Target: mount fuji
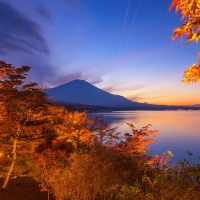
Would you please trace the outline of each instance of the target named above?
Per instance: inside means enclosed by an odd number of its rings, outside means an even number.
[[[72,81],[64,84],[53,88],[46,89],[45,91],[50,97],[54,99],[58,102],[66,104],[78,104],[96,106],[103,106],[115,109],[138,110],[136,109],[142,110],[140,109],[151,110],[162,110],[171,109],[175,110],[178,109],[191,109],[191,107],[177,106],[156,105],[145,103],[134,102],[122,96],[112,94],[98,88],[87,82],[83,80],[74,80]],[[194,106],[193,109],[195,109]]]

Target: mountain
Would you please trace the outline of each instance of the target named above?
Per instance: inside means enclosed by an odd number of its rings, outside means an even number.
[[[131,101],[119,95],[114,95],[102,90],[83,80],[74,80],[70,82],[50,89],[46,89],[45,92],[49,93],[50,95],[51,96],[59,100],[59,101],[63,101],[73,103],[83,104],[100,106],[119,107],[123,106],[124,107],[128,107],[133,106],[134,102]]]
[[[101,106],[108,107],[116,109],[126,109],[130,110],[141,109],[153,110],[174,109],[190,109],[191,107],[172,106],[158,105],[153,105],[151,104],[134,102],[122,96],[118,95],[111,94],[98,88],[87,82],[83,80],[74,80],[68,83],[52,88],[47,89],[44,91],[59,102],[66,105],[77,104],[87,105],[94,106]]]

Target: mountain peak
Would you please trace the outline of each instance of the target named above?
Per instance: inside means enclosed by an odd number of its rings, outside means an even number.
[[[75,79],[67,83],[74,82],[84,82],[89,83],[87,81],[80,79]]]
[[[76,84],[88,84],[93,86],[93,85],[86,81],[81,79],[75,79],[65,84],[71,84],[69,83],[73,84],[71,83]]]

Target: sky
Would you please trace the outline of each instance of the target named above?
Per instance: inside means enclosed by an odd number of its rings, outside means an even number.
[[[197,51],[199,51],[199,45],[193,42],[187,45],[184,37],[182,42],[178,39],[172,41],[173,30],[181,24],[180,15],[176,14],[174,8],[169,14],[168,10],[171,0],[95,0],[0,0],[0,59],[17,67],[27,65],[31,67],[28,77],[28,81],[32,82],[36,82],[41,86],[54,87],[68,82],[77,79],[85,80],[99,88],[111,93],[121,95],[133,101],[155,104],[176,105],[185,105],[200,104],[200,83],[186,84],[182,83],[183,73],[189,66],[197,61]]]

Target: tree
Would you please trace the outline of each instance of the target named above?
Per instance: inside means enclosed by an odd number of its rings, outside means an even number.
[[[55,125],[56,129],[58,132],[57,136],[53,141],[51,149],[47,149],[41,152],[35,154],[29,162],[27,162],[27,166],[30,170],[30,176],[39,183],[42,191],[50,191],[57,200],[72,199],[86,200],[95,199],[135,199],[126,197],[125,198],[117,197],[117,195],[121,196],[120,191],[125,186],[127,189],[128,184],[133,184],[135,180],[139,180],[151,167],[150,167],[154,162],[154,157],[148,155],[147,150],[148,145],[152,143],[157,131],[155,130],[149,130],[150,124],[139,129],[131,124],[126,124],[132,129],[132,133],[120,134],[116,131],[117,127],[110,128],[108,123],[103,121],[101,117],[88,120],[85,113],[73,112],[75,113],[64,112],[60,117],[60,124]],[[156,157],[157,161],[160,157]]]
[[[16,162],[20,147],[23,146],[23,150],[27,148],[35,148],[32,146],[30,146],[31,141],[43,137],[42,130],[45,125],[48,111],[48,107],[47,94],[44,93],[42,89],[38,87],[36,83],[32,83],[26,84],[22,80],[26,78],[27,73],[31,68],[27,66],[23,66],[19,68],[14,67],[10,64],[6,64],[4,61],[0,61],[0,137],[1,147],[11,155],[11,164],[7,173],[2,189],[5,189],[9,180],[11,174],[14,168]]]
[[[187,36],[187,43],[189,43],[194,40],[197,44],[200,37],[200,0],[172,0],[172,2],[169,8],[169,12],[174,6],[175,8],[176,13],[181,12],[181,20],[183,20],[183,24],[179,27],[176,28],[172,37],[172,40],[175,40],[178,36],[182,41],[182,36],[185,35]],[[184,77],[183,82],[187,83],[200,81],[200,52],[198,52],[198,57],[197,64],[193,64],[189,67],[188,67],[184,73]]]

